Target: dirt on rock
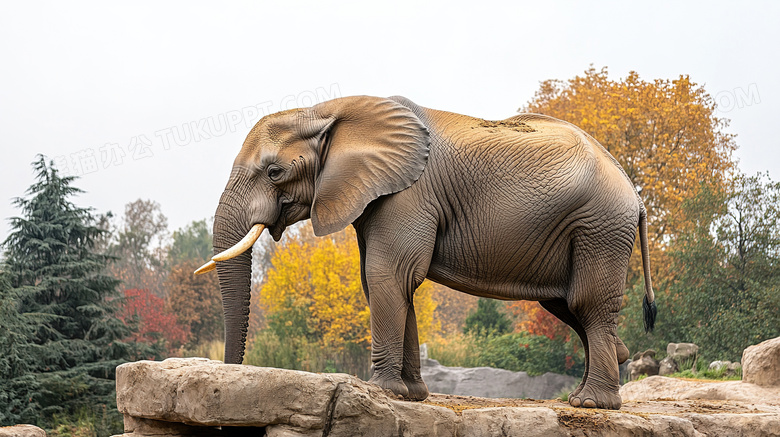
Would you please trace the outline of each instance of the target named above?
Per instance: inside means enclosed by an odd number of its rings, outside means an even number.
[[[755,414],[759,413],[780,414],[780,406],[763,404],[754,404],[735,401],[717,400],[681,400],[667,399],[647,401],[625,401],[620,410],[587,409],[571,407],[568,403],[561,400],[503,399],[492,399],[467,396],[432,394],[422,403],[451,409],[459,416],[466,410],[502,407],[547,407],[556,412],[560,425],[570,430],[593,431],[601,431],[611,428],[610,424],[623,415],[629,415],[649,419],[653,416],[669,416],[685,418],[693,414],[711,415],[726,414]]]
[[[671,399],[647,401],[630,401],[624,402],[620,410],[587,409],[571,407],[569,403],[558,399],[554,400],[512,399],[494,399],[453,395],[432,394],[422,403],[447,408],[458,414],[465,410],[472,409],[504,407],[531,407],[544,406],[566,414],[574,416],[581,414],[588,416],[595,414],[632,414],[641,416],[651,414],[658,414],[676,416],[692,413],[703,414],[732,413],[780,413],[780,406],[746,403],[733,401],[675,400]]]

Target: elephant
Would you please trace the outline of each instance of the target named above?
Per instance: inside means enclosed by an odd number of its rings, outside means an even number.
[[[616,159],[596,140],[572,124],[541,114],[520,114],[498,122],[422,107],[403,97],[352,96],[266,115],[250,130],[236,159],[215,213],[213,229],[214,258],[195,273],[218,272],[225,319],[225,363],[242,363],[248,324],[250,292],[251,247],[265,227],[276,242],[288,226],[309,218],[317,237],[354,225],[359,249],[362,285],[370,310],[372,376],[369,381],[409,400],[425,400],[429,391],[421,377],[417,326],[413,298],[415,290],[426,278],[471,295],[506,300],[533,300],[575,330],[583,344],[587,363],[582,381],[568,398],[573,407],[620,409],[618,365],[626,360],[630,353],[617,334],[617,320],[637,229],[639,233],[645,280],[643,311],[645,331],[653,329],[657,310],[651,282],[647,240],[647,212],[638,192]]]

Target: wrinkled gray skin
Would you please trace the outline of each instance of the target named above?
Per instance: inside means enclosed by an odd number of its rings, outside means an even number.
[[[628,351],[616,334],[616,321],[637,226],[646,230],[645,209],[618,163],[595,140],[573,125],[542,115],[524,114],[496,122],[420,107],[403,97],[383,98],[362,96],[336,99],[312,107],[281,112],[264,117],[251,130],[236,161],[214,217],[214,248],[217,253],[237,243],[254,224],[265,224],[277,242],[287,226],[311,217],[315,234],[322,236],[354,224],[360,251],[362,283],[371,311],[373,382],[413,401],[427,398],[428,390],[420,375],[417,326],[412,296],[425,277],[469,294],[506,300],[535,300],[575,330],[585,346],[587,365],[582,382],[569,398],[573,406],[620,409],[618,365],[628,358]],[[251,252],[217,264],[225,314],[225,363],[242,363],[249,312]]]

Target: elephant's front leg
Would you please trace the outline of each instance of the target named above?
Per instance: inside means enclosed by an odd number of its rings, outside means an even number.
[[[407,312],[405,333],[404,336],[404,351],[403,364],[401,376],[409,392],[407,397],[412,400],[419,401],[425,400],[429,394],[427,386],[421,377],[420,368],[420,358],[418,334],[418,330],[413,301],[409,306]]]
[[[407,320],[407,315],[409,304],[401,290],[400,284],[391,277],[380,278],[370,275],[366,275],[369,288],[370,298],[369,302],[372,340],[372,361],[374,365],[374,373],[369,381],[406,398],[409,396],[409,391],[401,376],[404,362],[404,336]]]
[[[363,284],[366,291],[371,313],[372,357],[374,373],[370,381],[406,398],[421,400],[427,397],[427,389],[420,376],[420,367],[416,320],[413,305],[413,293],[427,276],[436,240],[437,223],[431,211],[408,208],[417,198],[407,190],[382,199],[367,216],[359,221],[356,226],[358,242],[361,252],[361,268]]]

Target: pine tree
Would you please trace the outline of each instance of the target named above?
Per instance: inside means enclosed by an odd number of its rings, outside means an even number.
[[[76,206],[68,199],[82,191],[71,185],[74,177],[61,177],[51,162],[47,165],[45,158],[40,155],[33,165],[38,180],[28,189],[26,197],[15,199],[14,204],[21,209],[21,217],[11,218],[12,232],[4,243],[5,259],[4,271],[9,275],[19,314],[35,315],[37,325],[30,335],[38,351],[32,370],[40,384],[39,414],[44,424],[56,414],[70,415],[88,408],[91,412],[115,411],[114,379],[116,366],[141,354],[148,356],[152,351],[121,340],[130,336],[132,330],[114,315],[120,300],[116,290],[119,281],[104,272],[112,258],[94,250],[105,231],[99,228],[90,210]]]
[[[32,373],[36,359],[36,345],[32,342],[33,330],[32,317],[18,312],[17,292],[12,288],[7,274],[0,272],[0,348],[3,352],[0,356],[0,426],[7,426],[19,423],[29,423],[35,420],[35,416],[40,407],[37,401],[38,397],[39,386]]]
[[[511,328],[511,322],[507,315],[499,310],[499,301],[487,298],[480,298],[477,304],[477,310],[470,314],[465,320],[464,333],[474,332],[480,335],[487,335],[492,334],[501,335],[510,332]]]

